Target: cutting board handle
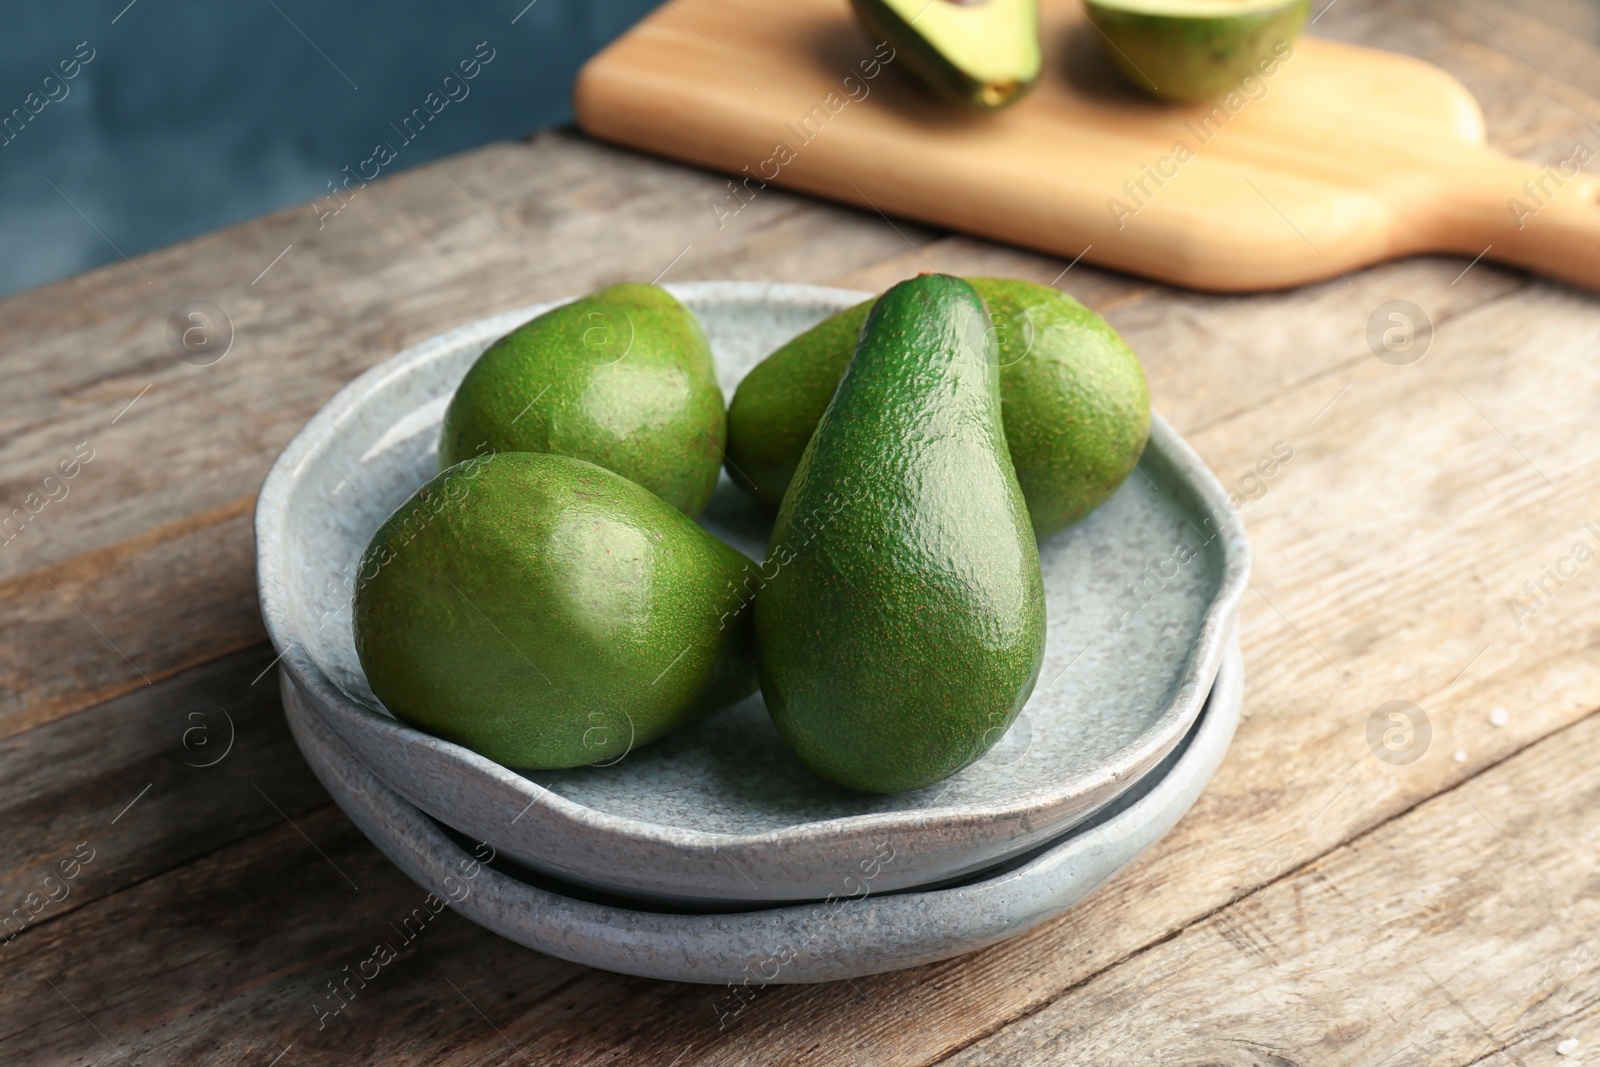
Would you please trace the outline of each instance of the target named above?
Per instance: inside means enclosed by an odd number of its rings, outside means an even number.
[[[1542,168],[1487,150],[1465,153],[1458,159],[1443,161],[1429,203],[1415,215],[1433,219],[1423,240],[1429,245],[1471,257],[1480,255],[1555,277],[1591,291],[1600,291],[1600,182],[1585,171],[1600,165],[1600,152],[1580,141],[1567,158]]]

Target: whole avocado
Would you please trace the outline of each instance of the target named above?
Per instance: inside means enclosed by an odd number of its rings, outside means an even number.
[[[983,301],[966,281],[926,274],[889,289],[873,306],[848,367],[806,448],[777,517],[768,558],[778,568],[755,595],[755,622],[762,691],[775,726],[799,757],[824,778],[861,791],[893,793],[933,784],[972,763],[1003,735],[1030,695],[1040,667],[1045,637],[1045,611],[1038,553],[1007,448],[1001,417],[996,353]]]
[[[465,459],[500,452],[551,453],[586,460],[637,482],[693,518],[703,510],[716,486],[726,434],[725,409],[706,337],[695,315],[664,290],[652,285],[617,284],[540,315],[492,344],[469,370],[446,410],[440,439],[438,469],[442,471]]]
[[[1002,409],[1010,451],[1037,538],[1043,539],[1082,518],[1109,497],[1135,467],[1147,443],[1150,421],[1148,386],[1140,362],[1112,327],[1073,298],[1051,287],[1019,280],[979,277],[968,281],[987,303],[998,346]],[[776,507],[781,501],[805,447],[848,364],[872,302],[868,301],[833,315],[773,352],[741,381],[728,411],[728,469],[733,480],[749,493]]]
[[[742,699],[757,687],[750,613],[722,613],[727,590],[748,561],[650,491],[588,462],[550,454],[502,453],[458,464],[430,480],[388,518],[372,538],[358,569],[353,612],[357,652],[373,691],[399,719],[514,768],[559,768],[612,760],[711,709]]]

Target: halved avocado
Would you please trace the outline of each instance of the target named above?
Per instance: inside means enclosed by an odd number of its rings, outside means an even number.
[[[896,51],[898,59],[942,98],[990,109],[1002,108],[1024,95],[1038,79],[1042,66],[1037,0],[851,0],[859,20],[871,36],[888,42]]]
[[[1304,28],[1311,0],[1085,0],[1089,19],[1099,32],[1104,52],[1134,85],[1160,98],[1185,102],[1207,100],[1229,93],[1247,76],[1267,76],[1288,53],[1288,44]]]

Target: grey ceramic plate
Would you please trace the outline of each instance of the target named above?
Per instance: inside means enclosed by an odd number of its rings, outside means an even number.
[[[290,728],[313,770],[353,821],[407,875],[475,923],[522,945],[574,962],[643,977],[738,986],[715,1002],[719,1015],[735,1013],[761,985],[833,981],[923,964],[981,949],[1032,929],[1076,904],[1169,830],[1188,810],[1220,764],[1238,723],[1243,672],[1234,639],[1199,723],[1161,765],[1099,815],[1043,848],[960,884],[932,890],[879,893],[885,877],[899,861],[887,847],[871,863],[835,880],[830,899],[811,905],[706,914],[653,910],[622,901],[600,902],[584,892],[475,861],[493,859],[489,848],[463,845],[367,771],[284,679]]]
[[[684,902],[817,900],[834,891],[840,876],[891,841],[898,859],[880,884],[894,890],[966,874],[1050,840],[1108,803],[1162,759],[1193,724],[1221,662],[1227,629],[1248,570],[1247,541],[1219,483],[1177,434],[1158,417],[1138,473],[1091,517],[1040,546],[1050,620],[1039,686],[1016,724],[984,759],[943,784],[897,796],[863,796],[831,786],[810,774],[781,744],[757,697],[690,726],[607,767],[521,774],[399,723],[382,709],[359,670],[350,624],[351,579],[360,554],[382,519],[433,472],[441,413],[461,376],[487,344],[545,308],[540,306],[473,323],[401,353],[358,378],[335,397],[285,449],[261,490],[256,519],[262,611],[292,685],[370,769],[414,805],[529,866],[590,887]],[[867,295],[819,287],[700,282],[671,289],[700,315],[712,343],[725,393],[771,349],[823,317]],[[702,524],[751,556],[760,557],[768,531],[761,513],[725,479]]]

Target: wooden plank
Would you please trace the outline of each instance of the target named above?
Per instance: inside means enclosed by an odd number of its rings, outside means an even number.
[[[0,741],[0,823],[13,829],[0,837],[0,959],[72,911],[302,813],[329,802],[292,743],[282,714],[270,647],[260,645],[133,692],[70,718]]]
[[[9,1064],[50,1063],[108,1055],[107,1042],[136,1062],[252,1061],[292,1048],[299,1062],[471,1063],[504,1056],[534,1063],[667,1062],[903,1062],[884,1032],[909,1031],[959,1050],[986,1027],[972,1017],[925,1010],[1032,986],[1051,960],[1092,958],[1129,913],[1183,893],[1148,863],[1127,873],[1090,906],[1056,924],[1054,932],[943,965],[832,986],[768,991],[750,1011],[776,1003],[825,1017],[829,1037],[819,1049],[812,1033],[739,1021],[727,1032],[716,1027],[717,990],[634,980],[558,963],[443,914],[409,946],[389,926],[422,904],[421,895],[337,814],[323,810],[84,907],[12,945],[0,1054]],[[1587,889],[1600,862],[1570,847],[1600,831],[1600,786],[1583,770],[1600,756],[1600,716],[1591,716],[1085,984],[1019,1023],[964,1049],[956,1062],[1150,1062],[1151,1056],[1231,1064],[1252,1052],[1294,1062],[1468,1063],[1514,1039],[1549,1042],[1566,1034],[1569,1015],[1590,1012],[1600,992],[1600,915]],[[382,941],[405,951],[376,978],[349,986],[345,1006],[327,992]],[[1203,843],[1214,864],[1259,867],[1258,840]],[[596,1012],[593,1005],[621,1003],[627,1012]],[[217,909],[218,902],[239,899],[251,907]]]
[[[14,1065],[74,1062],[268,1062],[290,1047],[295,1064],[371,1062],[453,1063],[507,1060],[510,1051],[492,1026],[524,1012],[552,1024],[594,1002],[630,1000],[630,1016],[610,1023],[618,1035],[646,1026],[653,985],[585,970],[514,947],[446,911],[399,928],[427,899],[335,810],[326,808],[247,840],[241,845],[82,908],[13,944],[6,962],[8,1008],[0,1025],[0,1060]],[[364,985],[352,978],[344,1007],[331,991],[382,943],[390,944],[399,956]]]
[[[439,977],[449,977],[534,1062],[932,1062],[1097,975],[1120,982],[1118,963],[1562,727],[1600,703],[1600,665],[1590,649],[1595,583],[1585,568],[1518,630],[1505,605],[1600,514],[1583,476],[1596,382],[1586,355],[1596,336],[1595,307],[1575,295],[1478,265],[1417,261],[1285,298],[1197,299],[1094,273],[1080,265],[1062,279],[1105,309],[1148,357],[1158,400],[1231,485],[1275,439],[1293,440],[1297,456],[1244,511],[1258,547],[1257,585],[1246,610],[1249,717],[1224,772],[1188,820],[1146,862],[1072,915],[1029,937],[964,960],[830,988],[764,991],[726,1032],[716,1030],[717,991],[633,981],[575,969],[507,946],[451,917],[406,959],[418,963],[416,984],[377,985],[338,1019],[349,1025],[331,1037],[315,1029],[308,995],[364,957],[386,924],[415,905],[416,891],[333,813],[286,810],[364,893],[338,897],[341,877],[288,825],[258,834],[227,797],[186,796],[199,815],[156,852],[182,857],[183,837],[223,842],[233,819],[254,836],[157,876],[131,846],[97,872],[99,855],[69,904],[8,948],[0,1058],[8,1063],[117,1058],[43,980],[45,976],[136,1059],[270,1062],[292,1040],[306,1063],[375,1058],[454,1063],[513,1058],[512,1049]],[[362,259],[367,241],[410,263],[411,244],[426,245],[436,205],[423,199],[366,230],[279,293],[286,322],[308,288],[317,329],[259,320],[257,371],[283,361],[316,385],[289,391],[294,405],[339,384],[323,367],[346,357],[316,350],[318,336],[363,308],[392,325],[351,331],[353,346],[375,359],[394,343],[449,324],[452,306],[517,300],[501,274],[471,264],[499,254],[498,268],[523,262],[466,242],[415,253],[432,265],[437,296]],[[163,522],[229,507],[255,483],[220,459],[213,484],[203,462],[127,462],[120,473],[162,500],[141,516],[139,494],[76,480],[34,529],[48,544],[6,573],[20,596],[38,568],[120,544]],[[830,208],[769,219],[737,253],[748,258],[708,269],[772,277],[878,279],[927,268],[901,234]],[[153,389],[113,428],[117,403],[144,384],[112,376],[117,395],[84,379],[83,352],[129,352],[112,344],[60,350],[7,378],[24,384],[0,398],[0,421],[100,403],[108,430],[120,430],[157,393]],[[1380,364],[1367,352],[1364,327],[1382,300],[1414,298],[1436,315],[1434,349],[1405,369]],[[1380,700],[1406,697],[1426,709],[1436,734],[1428,756],[1405,768],[1378,763],[1366,747],[1365,720]],[[699,196],[720,182],[652,163],[592,179],[623,186],[663,217],[659,224],[680,226]],[[1521,62],[1475,45],[1486,101],[1539,113],[1544,92]],[[900,227],[945,270],[1065,267]],[[94,775],[93,731],[74,742],[82,758],[56,761],[34,739],[61,736],[39,728],[8,741],[9,766],[61,767],[58,796],[73,801],[72,784]],[[126,265],[29,296],[56,311],[29,324],[34,345]],[[32,471],[17,455],[54,460],[82,437],[51,437],[48,418],[0,446],[0,471]],[[140,448],[189,418],[205,448],[225,420],[195,397],[140,429]],[[553,215],[496,223],[530,236],[561,230],[566,212],[605,213],[604,191],[552,207]],[[131,579],[123,595],[150,605],[152,627],[186,627],[183,604]],[[24,829],[6,860],[36,873],[60,858],[56,841]],[[1535,775],[1538,787],[1557,788],[1587,761],[1564,733],[1569,755]],[[236,267],[262,224],[206,239]],[[573,181],[565,141],[543,140],[541,160]],[[90,903],[91,874],[132,887]],[[140,728],[157,749],[171,724],[154,715]],[[507,213],[543,211],[537,199],[507,194]],[[84,813],[111,809],[109,788],[88,792]],[[1437,977],[1469,1008],[1486,994]],[[404,312],[384,309],[382,283],[396,282]],[[392,225],[406,235],[401,252],[373,232]],[[1407,840],[1394,868],[1406,874],[1420,847]],[[1392,872],[1376,884],[1393,895],[1410,885]],[[28,654],[49,661],[60,645],[37,643]],[[128,668],[108,647],[104,677]],[[201,625],[170,646],[204,645]],[[0,305],[13,329],[28,309]],[[1331,994],[1311,986],[1290,986],[1308,1000]],[[61,624],[61,642],[94,637],[84,626],[75,637]],[[329,227],[360,218],[358,201]],[[1491,724],[1488,711],[1505,705],[1506,725]],[[666,181],[679,197],[650,197]],[[238,389],[222,398],[234,418]]]
[[[1193,1062],[1217,1063],[1436,1064],[1557,1062],[1556,1046],[1575,1035],[1574,1019],[1592,1036],[1600,988],[1600,906],[1590,890],[1600,868],[1592,849],[1573,847],[1600,834],[1600,783],[1585,770],[1600,758],[1600,716],[1593,716],[1425,804],[1072,991],[1045,1009],[946,1060],[953,1067],[1001,1062],[1019,1064]],[[1525,1054],[1499,1058],[1513,1044]]]
[[[668,1002],[652,1036],[616,1037],[593,1017],[572,1018],[561,1038],[598,1059],[623,1043],[630,1052],[663,1051],[662,1042],[685,1032],[665,1019],[695,1019],[683,1062],[739,1062],[783,1042],[794,1062],[928,1062],[1005,1021],[1036,1010],[1090,975],[1400,811],[1600,704],[1600,667],[1584,652],[1599,590],[1575,581],[1500,651],[1469,663],[1481,631],[1510,625],[1500,597],[1547,555],[1552,520],[1580,523],[1595,499],[1574,479],[1565,494],[1503,508],[1535,478],[1515,451],[1448,387],[1488,375],[1500,382],[1496,398],[1514,407],[1557,382],[1549,409],[1534,411],[1551,448],[1578,437],[1596,373],[1539,334],[1539,322],[1584,323],[1596,310],[1557,291],[1534,287],[1447,320],[1435,342],[1447,360],[1425,360],[1400,377],[1368,355],[1351,369],[1355,384],[1297,443],[1296,459],[1244,512],[1267,561],[1256,581],[1297,621],[1293,628],[1261,599],[1246,605],[1246,638],[1252,665],[1245,723],[1229,763],[1192,815],[1142,869],[1045,931],[968,959],[837,987],[765,991],[725,1034],[698,1036],[716,1017],[716,990],[658,991]],[[1217,459],[1253,459],[1262,430],[1309,420],[1332,386],[1315,380],[1254,411],[1199,430],[1195,437],[1223,471],[1240,467]],[[1378,764],[1366,747],[1365,718],[1379,701],[1400,694],[1425,706],[1438,736],[1426,759],[1405,768]],[[1461,449],[1457,467],[1481,473],[1456,487],[1460,528],[1438,528],[1432,468],[1400,465],[1380,496],[1372,492],[1373,472],[1395,467],[1393,455],[1439,454],[1435,434]],[[1489,724],[1486,710],[1501,701],[1516,709],[1504,728]],[[1355,590],[1349,601],[1300,610],[1335,589]],[[1325,512],[1340,515],[1340,526],[1306,529],[1304,518]],[[626,994],[603,984],[584,993],[603,1002]],[[1415,415],[1393,427],[1383,421],[1404,406]],[[1318,648],[1354,681],[1342,685]],[[517,975],[514,965],[495,955],[497,974]],[[1389,597],[1376,626],[1371,598]],[[1449,759],[1456,746],[1469,749],[1468,763]],[[202,984],[216,989],[225,978],[209,973]]]
[[[1388,47],[1426,58],[1471,84],[1471,70],[1480,63],[1504,61],[1538,77],[1547,92],[1582,105],[1600,95],[1600,69],[1595,68],[1595,43],[1600,42],[1595,9],[1589,5],[1548,3],[1537,0],[1478,0],[1469,5],[1443,0],[1419,0],[1405,8],[1408,18],[1396,18],[1392,4],[1385,0],[1340,0],[1342,10],[1317,23],[1318,32],[1345,40],[1372,41],[1382,37]],[[1558,124],[1565,109],[1559,101],[1542,100],[1531,105],[1508,100],[1534,125]],[[1487,111],[1490,103],[1479,95]]]
[[[0,738],[11,736],[118,695],[140,689],[212,658],[263,643],[266,637],[254,596],[253,496],[159,526],[146,533],[0,583],[0,597],[7,605],[13,624],[0,633]]]
[[[1557,1021],[1538,1026],[1512,1026],[1514,1040],[1503,1049],[1502,1056],[1514,1064],[1542,1067],[1565,1065],[1572,1067],[1594,1058],[1596,1049],[1600,1047],[1600,1003],[1591,997],[1589,1003]],[[1574,968],[1582,965],[1582,960],[1569,954],[1544,962],[1527,976],[1525,984],[1533,986],[1534,991],[1561,987],[1574,975]]]
[[[722,180],[552,132],[525,144],[499,144],[373,183],[320,231],[310,207],[295,208],[141,257],[137,270],[122,262],[0,302],[0,371],[25,385],[0,397],[0,499],[18,506],[56,464],[82,441],[97,449],[63,500],[44,509],[0,554],[0,579],[143,533],[176,517],[223,506],[254,493],[271,459],[300,424],[351,378],[401,348],[475,318],[628,278],[752,277],[817,282],[899,250],[894,231],[861,225],[857,214],[772,191],[719,229],[709,203],[724,191]],[[183,364],[168,351],[167,314],[192,298],[213,300],[230,315],[235,339],[227,357],[207,368]],[[294,247],[257,279],[279,251]]]

